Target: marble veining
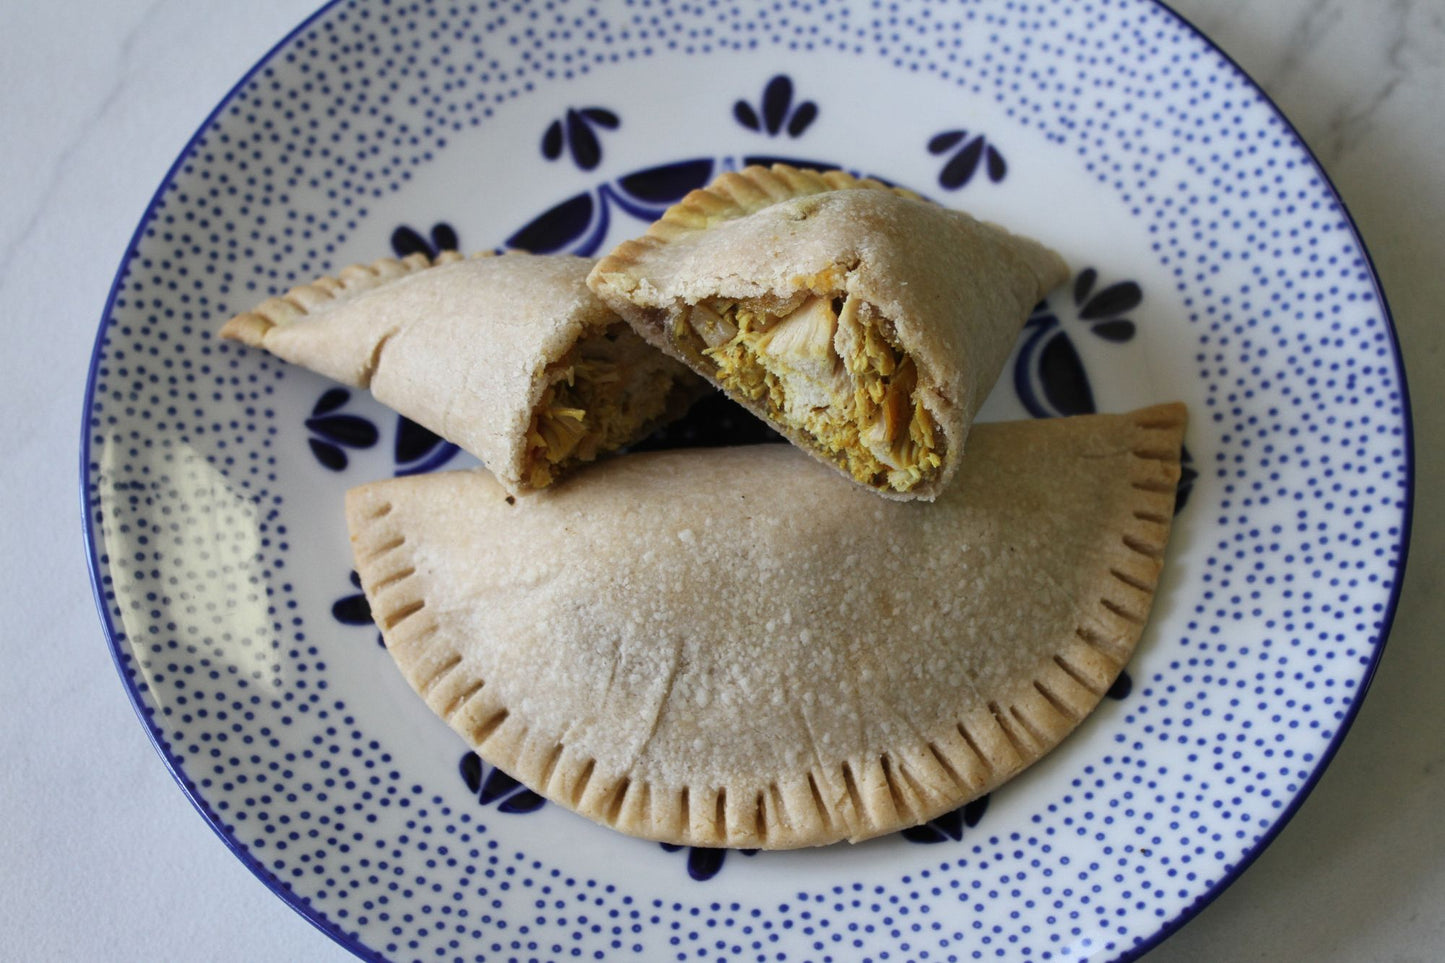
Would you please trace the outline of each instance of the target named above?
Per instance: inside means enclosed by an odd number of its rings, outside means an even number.
[[[1326,167],[1366,147],[1380,117],[1401,87],[1438,82],[1445,53],[1445,5],[1436,0],[1386,0],[1378,3],[1355,0],[1301,0],[1291,3],[1270,3],[1257,0],[1175,3],[1176,8],[1239,60],[1261,86],[1279,101],[1296,125],[1307,124],[1306,139]]]

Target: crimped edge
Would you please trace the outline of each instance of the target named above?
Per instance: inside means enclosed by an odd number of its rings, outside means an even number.
[[[703,230],[715,222],[739,219],[788,200],[838,190],[882,190],[910,199],[933,203],[915,192],[871,178],[860,178],[840,169],[821,171],[777,163],[770,166],[754,165],[721,174],[705,187],[693,190],[669,208],[642,236],[622,242],[596,264],[588,277],[588,284],[651,345],[685,364],[813,458],[835,470],[841,470],[837,462],[816,448],[814,439],[803,429],[770,419],[763,404],[733,395],[710,373],[699,369],[670,343],[664,327],[644,322],[650,310],[638,307],[608,279],[627,273],[643,256],[674,239]],[[893,501],[933,500],[956,468],[956,464],[947,467],[944,475],[902,493],[866,483],[841,472],[855,485]]]
[[[357,571],[387,647],[413,689],[480,756],[555,803],[603,825],[634,836],[686,846],[785,849],[858,841],[920,825],[998,788],[1053,749],[1094,710],[1131,657],[1147,624],[1171,531],[1187,410],[1174,402],[1131,412],[1131,472],[1120,481],[1129,487],[1129,521],[1101,557],[1094,598],[1082,606],[1074,630],[1011,692],[957,718],[953,728],[896,751],[781,775],[765,788],[742,796],[717,786],[657,787],[628,773],[600,772],[597,761],[558,741],[536,737],[497,697],[486,681],[456,672],[464,657],[455,647],[427,645],[439,628],[426,606],[424,582],[404,551],[406,540],[398,525],[386,523],[393,507],[375,484],[347,492],[347,510]]]
[[[308,283],[294,287],[281,295],[269,298],[251,310],[235,315],[226,321],[219,330],[220,337],[263,349],[266,334],[274,327],[292,324],[325,307],[347,300],[401,278],[436,267],[464,260],[493,256],[494,252],[487,251],[466,255],[448,249],[433,257],[423,252],[417,252],[402,258],[384,257],[367,264],[360,263],[347,266],[332,276],[322,276]]]
[[[841,170],[820,171],[776,163],[770,166],[752,165],[737,171],[724,172],[705,187],[693,190],[669,208],[642,236],[622,242],[594,267],[588,282],[623,272],[644,254],[676,238],[700,231],[717,222],[742,218],[771,206],[801,197],[837,190],[884,190],[910,199],[926,201],[921,195],[907,189],[886,184],[874,178],[860,178]]]
[[[630,270],[652,252],[675,239],[702,231],[718,222],[743,218],[772,206],[799,198],[837,190],[879,190],[932,205],[934,201],[906,188],[887,184],[874,178],[860,178],[840,169],[822,171],[775,162],[772,166],[751,165],[738,171],[724,172],[703,188],[695,189],[671,206],[642,236],[622,242],[596,264],[587,279],[588,286],[655,348],[683,363],[812,458],[838,472],[856,486],[890,501],[934,501],[956,474],[969,426],[953,412],[953,403],[933,390],[924,402],[950,444],[941,473],[902,492],[855,478],[839,462],[817,447],[817,440],[800,426],[771,418],[765,403],[744,397],[724,385],[711,371],[679,350],[669,335],[664,308],[644,306],[634,301],[631,287],[622,279],[636,279]]]

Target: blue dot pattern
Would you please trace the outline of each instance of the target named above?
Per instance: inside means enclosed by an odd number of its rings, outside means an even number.
[[[1408,417],[1391,333],[1364,253],[1330,188],[1289,129],[1230,63],[1165,10],[1145,2],[972,2],[947,14],[931,5],[781,2],[757,9],[734,4],[406,3],[334,3],[288,38],[219,108],[166,179],[128,253],[97,341],[85,436],[85,488],[96,583],[119,666],[151,735],[195,803],[255,872],[330,934],[367,958],[445,960],[673,959],[678,960],[1097,960],[1137,956],[1238,870],[1312,782],[1353,712],[1387,625],[1402,557],[1409,484]],[[652,844],[619,838],[549,806],[524,818],[481,805],[456,776],[457,744],[441,733],[438,759],[398,736],[367,679],[393,671],[368,628],[337,627],[328,614],[349,568],[340,518],[314,519],[382,456],[358,451],[341,481],[306,454],[304,422],[320,381],[214,339],[216,320],[338,266],[337,253],[472,128],[483,129],[513,102],[563,91],[580,110],[619,65],[656,60],[658,74],[732,63],[740,54],[768,55],[726,92],[718,126],[783,67],[818,104],[811,135],[847,111],[808,77],[808,54],[926,80],[961,103],[986,103],[1009,120],[986,131],[989,145],[1040,137],[1055,164],[1080,171],[1147,233],[1155,274],[1174,286],[1150,295],[1179,305],[1197,391],[1190,442],[1200,471],[1166,625],[1134,667],[1135,692],[1090,722],[1102,735],[994,795],[987,820],[946,845],[915,847],[898,840],[730,861],[704,885]],[[604,100],[622,124],[600,132],[601,164],[630,127],[625,89]],[[515,146],[519,167],[550,169],[538,146],[553,114],[537,113],[534,138]],[[908,149],[936,177],[928,139],[953,121],[924,116]],[[1012,147],[1007,187],[1026,180]],[[966,193],[997,187],[976,177]]]

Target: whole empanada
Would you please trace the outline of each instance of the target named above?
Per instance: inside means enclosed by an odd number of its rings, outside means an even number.
[[[480,458],[510,493],[526,492],[544,487],[573,467],[640,438],[660,423],[680,415],[707,387],[685,367],[652,349],[586,288],[585,279],[594,262],[585,258],[514,253],[468,257],[446,251],[433,260],[423,253],[354,266],[288,292],[226,322],[220,333],[355,387],[368,388],[378,400]]]
[[[1179,404],[1128,413],[978,426],[955,484],[934,503],[887,503],[784,445],[624,455],[515,504],[485,472],[456,472],[376,482],[350,491],[346,510],[358,573],[389,650],[412,686],[482,757],[563,806],[630,834],[685,845],[787,848],[863,839],[930,820],[1001,784],[1052,748],[1092,710],[1130,656],[1148,617],[1171,526],[1185,411]]]
[[[594,290],[649,341],[703,375],[803,448],[865,486],[892,498],[935,498],[955,474],[972,419],[994,384],[1032,307],[1069,273],[1060,256],[1033,241],[873,180],[776,165],[729,172],[674,206],[640,238],[624,243],[601,261],[588,279]]]

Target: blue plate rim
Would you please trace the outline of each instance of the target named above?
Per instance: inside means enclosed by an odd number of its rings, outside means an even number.
[[[341,929],[320,910],[274,877],[227,830],[195,788],[155,727],[150,723],[138,690],[126,673],[118,635],[108,610],[91,519],[89,487],[91,444],[90,416],[107,325],[146,228],[168,188],[205,132],[240,92],[292,40],[347,0],[328,0],[273,44],[232,86],[198,126],[161,179],[135,229],[109,289],[92,349],[82,405],[79,486],[82,536],[93,597],[115,667],[147,738],[188,800],[231,853],[271,892],[337,944],[360,958],[384,961],[388,958]],[[1164,11],[1226,62],[1268,104],[1304,152],[1349,225],[1350,233],[1365,259],[1374,293],[1382,310],[1400,392],[1404,439],[1403,463],[1405,483],[1399,556],[1379,635],[1355,697],[1329,744],[1322,750],[1308,778],[1276,820],[1230,870],[1154,933],[1113,958],[1112,963],[1135,962],[1172,936],[1235,883],[1292,820],[1318,784],[1351,729],[1370,688],[1393,627],[1410,552],[1416,487],[1413,414],[1398,331],[1372,256],[1349,209],[1312,148],[1277,103],[1234,58],[1165,0],[1142,0]]]
[[[1132,963],[1157,947],[1199,914],[1243,874],[1294,818],[1329,766],[1352,727],[1372,683],[1394,623],[1408,561],[1412,529],[1415,492],[1414,427],[1407,377],[1395,322],[1371,254],[1351,212],[1312,148],[1277,103],[1232,56],[1165,0],[1148,0],[1167,13],[1219,55],[1268,104],[1307,156],[1348,223],[1351,234],[1366,261],[1372,285],[1384,317],[1399,385],[1404,433],[1404,456],[1405,486],[1399,559],[1377,642],[1354,699],[1332,740],[1324,749],[1306,781],[1274,823],[1239,860],[1237,864],[1156,933],[1117,957],[1112,963]]]
[[[194,786],[154,725],[149,720],[139,691],[126,673],[119,638],[107,605],[91,518],[89,487],[91,444],[90,416],[107,327],[119,293],[143,239],[144,232],[168,188],[190,156],[198,141],[241,91],[285,47],[334,8],[349,0],[329,0],[275,42],[233,85],[197,127],[161,179],[131,237],[109,290],[91,355],[82,405],[79,489],[82,531],[92,592],[115,668],[146,736],[187,799],[233,855],[271,892],[328,937],[359,958],[385,961],[385,956],[344,932],[320,910],[280,882],[231,835]]]

